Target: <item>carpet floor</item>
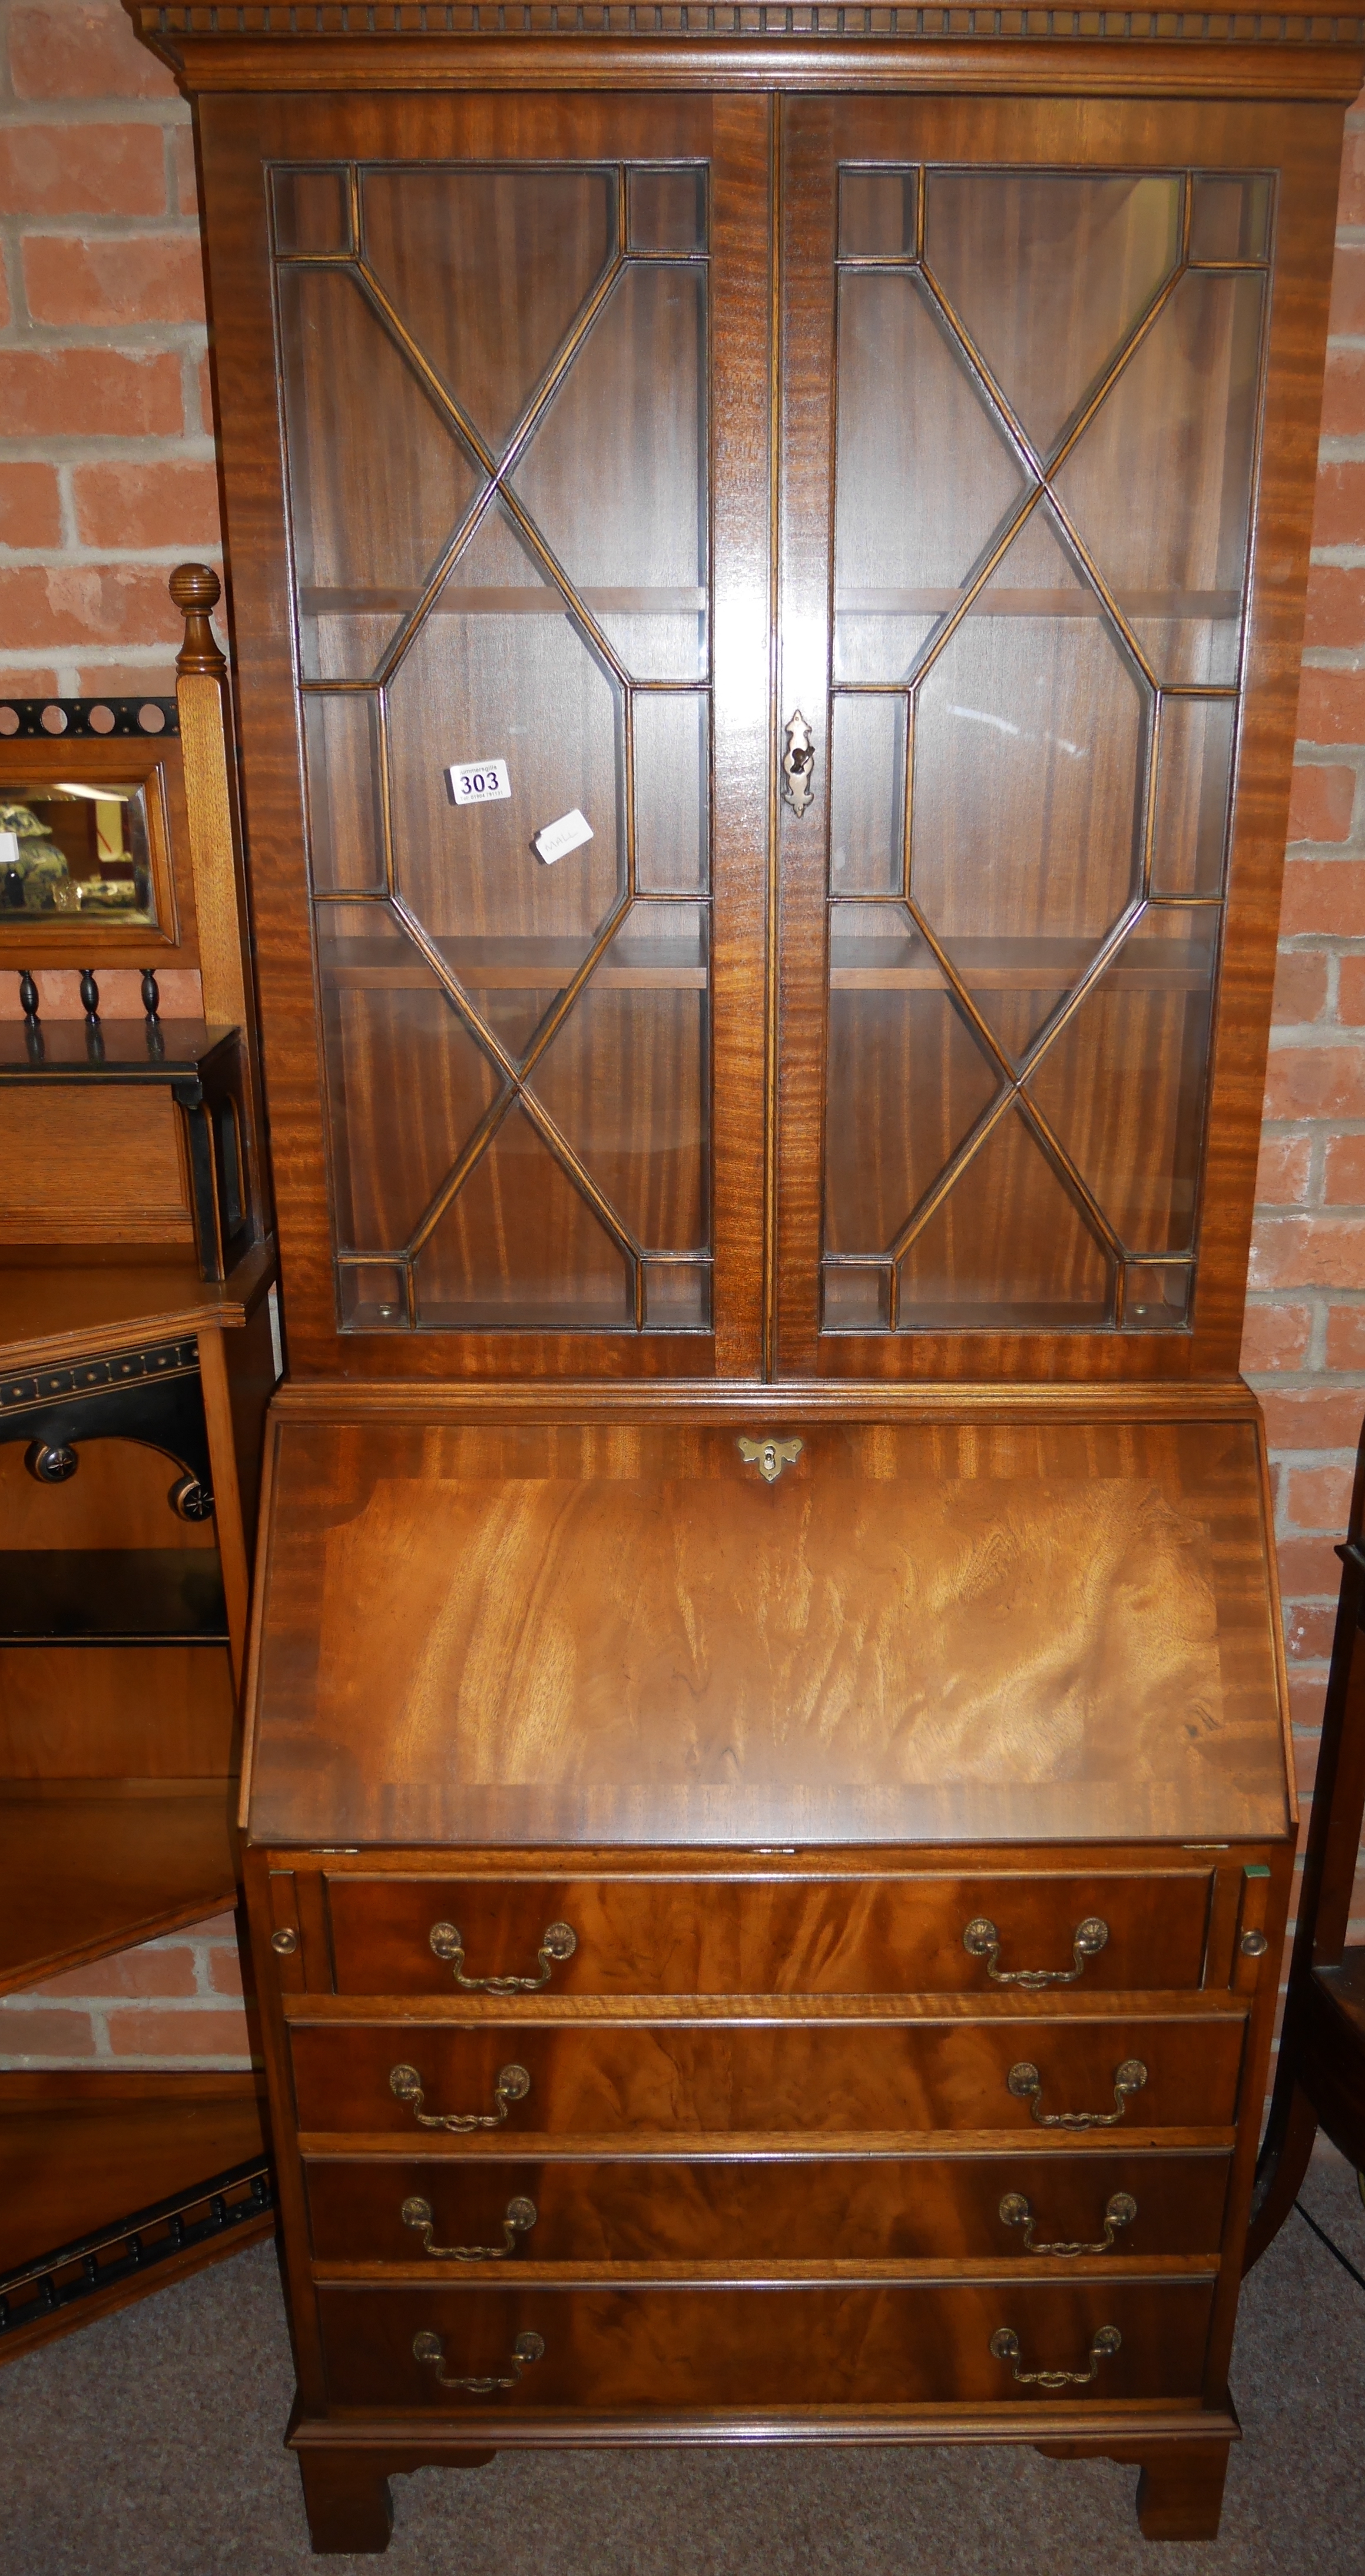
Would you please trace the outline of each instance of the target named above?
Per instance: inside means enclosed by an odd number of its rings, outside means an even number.
[[[1247,2283],[1231,2379],[1246,2438],[1233,2449],[1220,2540],[1200,2546],[1143,2543],[1134,2519],[1135,2471],[1109,2463],[1048,2462],[1030,2448],[669,2451],[535,2455],[508,2452],[481,2473],[426,2471],[394,2481],[395,2529],[387,2559],[335,2558],[338,2571],[383,2565],[391,2576],[752,2576],[1125,2576],[1365,2576],[1365,2294],[1296,2213]],[[259,2246],[0,2370],[0,2563],[8,2576],[294,2576],[313,2567],[296,2468],[280,2446],[293,2380],[273,2248]],[[1347,2165],[1328,2152],[1316,2158],[1303,2200],[1359,2269],[1365,2272],[1365,2213]]]

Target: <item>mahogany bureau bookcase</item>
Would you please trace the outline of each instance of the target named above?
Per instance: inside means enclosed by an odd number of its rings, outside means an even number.
[[[1132,2461],[1151,2538],[1212,2535],[1236,2417],[1226,2380],[1295,1833],[1261,1419],[1237,1368],[1292,746],[1342,115],[1365,66],[1365,18],[815,6],[323,5],[137,8],[196,103],[221,422],[264,1055],[292,1372],[272,1411],[248,1709],[246,1832],[300,2389],[291,2427],[318,2549],[383,2549],[393,2470],[485,2463],[504,2444],[1009,2440]]]

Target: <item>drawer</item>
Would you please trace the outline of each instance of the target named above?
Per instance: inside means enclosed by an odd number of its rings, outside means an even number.
[[[329,2401],[335,2406],[515,2414],[562,2408],[641,2414],[690,2408],[746,2414],[777,2409],[881,2408],[935,2402],[989,2404],[1195,2398],[1200,2392],[1213,2282],[1121,2282],[630,2288],[322,2287],[318,2299]],[[1074,2372],[1076,2383],[1048,2390],[1015,2377],[1015,2369]],[[1120,2335],[1119,2348],[1091,2361],[1095,2338],[1107,2329]],[[992,2338],[1016,2337],[1018,2355],[992,2352]],[[540,2347],[534,2358],[513,2358],[523,2336]],[[442,2385],[442,2379],[484,2381],[473,2390]]]
[[[1048,2019],[1010,2014],[976,2020],[834,2014],[821,2017],[562,2021],[526,2017],[453,2021],[293,2023],[291,2041],[299,2125],[305,2131],[417,2132],[451,2117],[520,2132],[612,2136],[632,2131],[841,2133],[1013,2129],[1029,2133],[1060,2119],[1093,2127],[1229,2126],[1234,2116],[1244,2020],[1234,2013]],[[1146,2072],[1140,2087],[1115,2089],[1119,2070],[1135,2064]],[[508,2067],[521,2072],[499,2087]]]
[[[1201,1982],[1212,1879],[1205,1869],[1144,1874],[940,1876],[686,1877],[408,1877],[336,1874],[326,1880],[336,1991],[357,1994],[454,1993],[466,1982],[511,1978],[561,1995],[992,1993],[1022,1973],[1095,1991],[1192,1989]],[[1075,1948],[1080,1925],[1103,1924],[1103,1946]],[[566,1924],[574,1938],[568,1957],[547,1933]]]
[[[996,2156],[789,2158],[518,2159],[462,2154],[398,2160],[309,2160],[306,2170],[312,2249],[317,2264],[375,2262],[412,2267],[435,2262],[445,2248],[484,2249],[497,2259],[550,2263],[969,2259],[1022,2263],[1068,2246],[1096,2256],[1109,2238],[1116,2255],[1141,2260],[1216,2254],[1221,2241],[1228,2156],[1027,2153]]]

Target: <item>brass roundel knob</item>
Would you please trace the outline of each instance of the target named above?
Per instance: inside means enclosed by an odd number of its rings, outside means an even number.
[[[497,2080],[497,2092],[508,2100],[520,2100],[528,2094],[531,2088],[531,2077],[521,2064],[513,2063],[501,2068]]]
[[[414,2196],[405,2200],[401,2207],[401,2222],[412,2229],[433,2223],[433,2212],[430,2204],[424,2198]]]
[[[1116,2092],[1131,2093],[1141,2090],[1148,2080],[1148,2072],[1143,2062],[1134,2058],[1122,2062],[1115,2072],[1114,2082]]]
[[[1138,2214],[1136,2200],[1127,2192],[1119,2192],[1112,2195],[1106,2206],[1106,2218],[1116,2228],[1129,2226]]]
[[[1001,2327],[991,2335],[989,2349],[993,2357],[1002,2360],[1015,2360],[1020,2356],[1021,2348],[1018,2335],[1014,2330]]]
[[[543,1937],[542,1947],[549,1957],[557,1961],[567,1960],[577,1948],[577,1935],[568,1923],[561,1920],[548,1926]]]
[[[1097,2357],[1111,2357],[1120,2350],[1122,2342],[1121,2332],[1114,2326],[1102,2326],[1096,2332],[1092,2340],[1091,2351]]]
[[[1088,1917],[1076,1927],[1073,1943],[1075,1951],[1087,1957],[1094,1957],[1104,1948],[1109,1937],[1109,1929],[1104,1920],[1098,1917]]]
[[[537,2218],[536,2206],[528,2197],[518,2196],[509,2201],[506,2212],[506,2222],[518,2233],[526,2232],[535,2225]]]
[[[537,2361],[544,2356],[545,2348],[544,2339],[537,2333],[529,2331],[517,2336],[512,2347],[513,2356],[518,2362],[529,2363]]]
[[[290,1956],[298,1950],[298,1933],[290,1927],[284,1927],[275,1931],[271,1936],[270,1946],[275,1953],[281,1956]]]
[[[1041,2091],[1041,2078],[1037,2066],[1027,2061],[1020,2061],[1010,2068],[1007,2078],[1007,2088],[1015,2098],[1026,2098]]]
[[[439,2361],[443,2358],[443,2348],[440,2338],[432,2332],[424,2331],[417,2334],[414,2338],[412,2348],[414,2358],[422,2362]]]
[[[398,2064],[392,2070],[389,2078],[391,2090],[399,2100],[404,2101],[421,2098],[423,2091],[422,2079],[417,2069],[408,2064]]]
[[[970,1955],[977,1957],[985,1956],[998,1947],[998,1929],[988,1918],[978,1917],[969,1922],[963,1932],[963,1945]]]
[[[1252,1958],[1258,1958],[1264,1955],[1269,1946],[1268,1937],[1263,1931],[1252,1929],[1244,1932],[1240,1939],[1240,1949],[1243,1955]]]
[[[432,1925],[429,1936],[429,1946],[436,1956],[444,1960],[463,1957],[463,1944],[461,1931],[452,1924],[443,1921]]]
[[[1001,2198],[998,2214],[1000,2219],[1006,2225],[1016,2227],[1028,2225],[1032,2214],[1029,2202],[1025,2196],[1012,2191]]]

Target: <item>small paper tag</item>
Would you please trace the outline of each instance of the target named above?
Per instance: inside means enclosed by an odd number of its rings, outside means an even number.
[[[594,837],[591,827],[578,809],[574,809],[541,829],[534,837],[534,846],[543,863],[552,864],[573,850],[585,844]]]
[[[504,758],[465,761],[452,766],[447,773],[454,802],[457,806],[510,798],[511,792],[508,765]]]
[[[11,831],[0,831],[0,867],[15,867],[19,864],[20,848],[18,833]]]

